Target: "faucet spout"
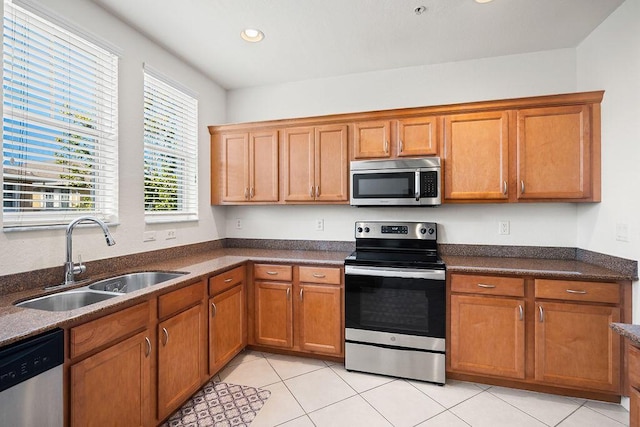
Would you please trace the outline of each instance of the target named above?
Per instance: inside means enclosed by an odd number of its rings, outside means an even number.
[[[72,234],[75,227],[80,223],[93,222],[100,226],[104,234],[107,245],[111,246],[115,245],[115,240],[112,236],[106,224],[98,218],[91,216],[82,216],[70,222],[66,229],[66,253],[64,277],[64,281],[63,285],[70,285],[75,283],[75,275],[83,273],[86,269],[86,266],[81,263],[77,264],[74,263],[72,257]]]

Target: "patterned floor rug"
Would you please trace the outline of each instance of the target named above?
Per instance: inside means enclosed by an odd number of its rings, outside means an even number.
[[[238,427],[249,426],[270,395],[270,391],[251,387],[210,381],[160,427]]]

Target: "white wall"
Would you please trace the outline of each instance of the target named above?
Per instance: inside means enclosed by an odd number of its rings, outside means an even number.
[[[602,107],[602,204],[578,207],[578,247],[636,260],[640,259],[640,41],[638,21],[640,14],[640,0],[627,0],[617,10],[582,42],[577,50],[578,78],[578,90],[606,89]],[[616,227],[618,223],[627,225],[629,230],[629,242],[616,240]],[[640,318],[640,306],[639,287],[637,281],[634,285],[634,321]]]
[[[89,1],[41,0],[42,5],[79,27],[121,49],[122,54],[119,65],[119,196],[120,224],[111,228],[117,243],[114,247],[107,247],[101,234],[95,229],[77,229],[74,233],[74,257],[81,253],[83,260],[93,260],[215,239],[223,237],[225,232],[224,209],[212,208],[209,203],[210,183],[210,152],[207,125],[225,120],[226,93],[222,88],[104,11]],[[199,222],[194,222],[146,226],[144,220],[143,191],[143,75],[142,71],[143,63],[147,63],[160,72],[197,93],[199,101],[199,173]],[[46,231],[0,232],[0,275],[60,265],[64,263],[64,230],[50,230]],[[158,241],[143,243],[143,231],[156,230]],[[177,240],[165,240],[167,229],[177,230]]]
[[[230,122],[239,122],[418,106],[576,92],[576,66],[575,49],[558,50],[436,65],[415,67],[229,91],[227,116]],[[561,246],[575,247],[576,243],[576,204],[533,204],[511,205],[490,204],[486,205],[447,205],[436,208],[395,209],[391,208],[352,208],[348,206],[306,206],[236,207],[227,209],[227,237],[279,238],[323,240],[354,240],[353,224],[356,220],[371,219],[434,220],[442,225],[439,240],[448,243]],[[498,223],[501,219],[511,221],[511,235],[498,235]],[[314,219],[325,219],[325,231],[319,232],[314,229]],[[241,231],[235,228],[235,218],[244,219]]]

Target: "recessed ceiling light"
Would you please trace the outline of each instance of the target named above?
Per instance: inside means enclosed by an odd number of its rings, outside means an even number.
[[[261,31],[256,29],[246,28],[248,29],[244,29],[241,33],[241,36],[245,41],[254,43],[259,42],[264,39],[264,33]]]
[[[476,2],[481,4],[488,3],[494,0],[475,0]]]

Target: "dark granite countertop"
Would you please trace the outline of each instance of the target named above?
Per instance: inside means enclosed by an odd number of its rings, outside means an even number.
[[[208,251],[188,256],[173,258],[144,265],[131,270],[114,270],[111,276],[134,271],[157,270],[190,272],[186,275],[150,287],[116,297],[78,309],[59,312],[52,312],[13,306],[16,301],[23,300],[46,294],[41,288],[9,293],[0,296],[0,347],[30,336],[58,327],[63,327],[80,322],[100,312],[112,312],[115,306],[123,308],[143,301],[151,295],[163,293],[179,284],[187,282],[191,283],[242,264],[248,261],[306,264],[343,265],[344,258],[350,253],[337,251],[283,250],[226,248]],[[92,277],[90,282],[78,283],[79,287],[104,277]]]
[[[612,270],[599,266],[580,261],[568,259],[550,259],[468,256],[455,256],[447,255],[442,257],[449,272],[460,273],[494,274],[503,275],[533,276],[551,278],[577,280],[593,280],[610,281],[633,280],[634,278],[628,274]]]
[[[622,336],[630,340],[633,345],[640,347],[640,325],[620,323],[612,323],[610,326],[613,330]]]

